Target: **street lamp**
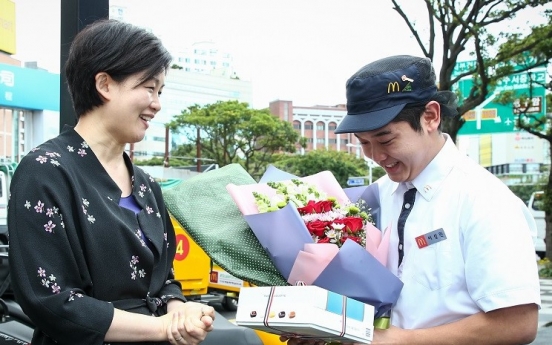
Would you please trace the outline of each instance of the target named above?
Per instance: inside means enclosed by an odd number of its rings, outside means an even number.
[[[368,167],[369,172],[368,181],[369,179],[369,184],[372,184],[372,179],[373,160],[363,155],[363,157]],[[359,144],[348,143],[346,146],[351,148],[355,147],[356,149],[356,158],[360,159],[361,145]]]

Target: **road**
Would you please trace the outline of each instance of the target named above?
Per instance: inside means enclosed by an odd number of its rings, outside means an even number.
[[[548,345],[552,344],[552,279],[541,279],[541,294],[542,306],[539,312],[539,327],[536,340],[529,345]],[[216,310],[229,320],[233,320],[235,317],[235,312],[230,312],[226,311],[219,305],[214,306]]]
[[[548,345],[552,344],[552,279],[541,279],[541,309],[539,312],[539,327],[537,337],[535,341],[530,344],[533,345]]]

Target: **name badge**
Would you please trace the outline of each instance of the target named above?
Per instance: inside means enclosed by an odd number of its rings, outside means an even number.
[[[447,238],[445,233],[443,229],[441,228],[436,230],[435,230],[428,233],[424,235],[419,236],[415,238],[417,244],[419,248],[423,248],[433,244],[437,243],[446,239]]]

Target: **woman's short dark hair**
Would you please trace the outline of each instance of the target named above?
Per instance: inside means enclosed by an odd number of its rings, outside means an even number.
[[[77,119],[82,115],[103,104],[103,100],[98,93],[95,86],[95,75],[101,72],[105,72],[117,82],[122,82],[132,75],[139,73],[144,73],[141,82],[148,80],[162,72],[168,70],[172,58],[170,54],[155,35],[143,29],[128,23],[110,19],[103,19],[90,24],[77,34],[72,43],[65,66],[65,70],[68,87],[72,100]]]

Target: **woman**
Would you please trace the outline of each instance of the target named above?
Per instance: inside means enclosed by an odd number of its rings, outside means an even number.
[[[159,98],[171,57],[158,38],[144,30],[129,24],[111,20],[100,20],[84,28],[74,39],[65,68],[69,89],[78,121],[75,127],[65,126],[61,134],[30,151],[21,161],[13,177],[9,204],[10,266],[13,288],[17,301],[36,326],[32,344],[104,344],[111,343],[142,344],[199,344],[212,328],[214,309],[195,302],[186,302],[179,283],[175,281],[172,266],[175,250],[174,230],[164,204],[159,186],[154,179],[133,164],[124,150],[126,145],[143,139],[149,124],[161,107]]]

